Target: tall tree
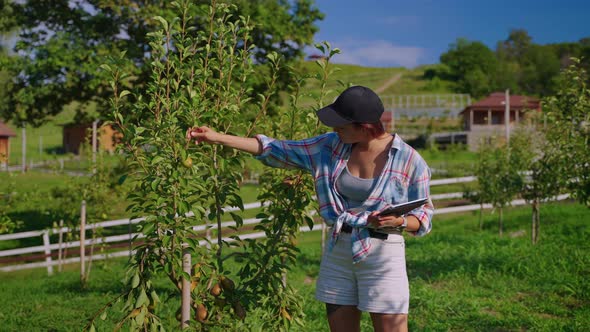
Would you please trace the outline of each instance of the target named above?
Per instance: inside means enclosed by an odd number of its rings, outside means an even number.
[[[117,55],[123,50],[136,68],[128,83],[141,89],[149,76],[146,64],[150,59],[150,49],[146,35],[156,29],[158,23],[154,16],[170,19],[174,16],[168,0],[61,0],[8,2],[4,0],[1,7],[13,13],[14,21],[21,29],[15,50],[21,55],[8,61],[3,66],[13,73],[14,80],[0,88],[9,91],[9,100],[0,106],[0,114],[13,119],[19,118],[35,125],[41,125],[47,117],[61,112],[64,105],[78,100],[78,119],[88,116],[84,111],[88,103],[96,103],[98,112],[107,112],[107,100],[112,88],[107,84],[106,73],[98,68],[111,56]],[[323,17],[311,0],[286,1],[282,0],[231,1],[238,4],[232,19],[236,23],[240,16],[250,16],[257,24],[253,32],[253,41],[257,46],[254,56],[257,62],[264,62],[266,54],[274,51],[283,55],[288,61],[300,58],[303,54],[303,47],[311,43],[317,28],[314,23]],[[202,29],[203,19],[209,1],[201,0],[190,15],[193,19],[190,24],[196,30]],[[284,88],[289,82],[289,75],[283,74],[279,79],[278,89]],[[247,83],[254,87],[252,94],[256,94],[256,80]]]
[[[555,85],[555,81],[559,74],[560,68],[560,61],[556,54],[548,46],[535,45],[531,45],[525,52],[522,57],[521,63],[520,86],[525,93],[546,96],[552,94]]]
[[[502,43],[499,46],[505,53],[510,60],[514,60],[519,61],[524,55],[532,44],[532,38],[525,29],[514,29],[511,30],[507,39]]]
[[[452,44],[447,52],[441,55],[440,59],[442,63],[448,66],[451,77],[457,82],[457,89],[462,92],[466,92],[471,94],[476,97],[482,96],[490,92],[493,86],[492,77],[496,70],[497,62],[494,53],[483,43],[476,41],[471,41],[461,38]]]

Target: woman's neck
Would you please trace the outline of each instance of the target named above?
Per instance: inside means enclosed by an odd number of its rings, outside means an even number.
[[[393,139],[393,136],[387,133],[385,133],[377,137],[371,138],[366,141],[363,141],[356,143],[356,148],[360,151],[372,152],[379,151],[383,151],[385,147],[389,146]]]

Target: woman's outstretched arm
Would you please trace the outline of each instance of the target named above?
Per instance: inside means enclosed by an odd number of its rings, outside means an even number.
[[[262,147],[260,141],[256,138],[249,138],[219,133],[206,126],[199,127],[192,127],[187,133],[187,139],[191,139],[195,141],[196,144],[203,142],[214,144],[219,144],[233,148],[256,155],[260,155],[262,152]]]

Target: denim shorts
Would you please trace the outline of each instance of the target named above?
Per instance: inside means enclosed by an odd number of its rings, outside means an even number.
[[[316,297],[319,301],[332,304],[357,306],[358,310],[374,313],[397,314],[407,314],[409,307],[409,288],[405,257],[405,244],[403,236],[398,234],[390,234],[388,239],[371,238],[371,249],[370,254],[357,264],[352,264],[351,235],[347,233],[340,233],[338,240],[331,252],[326,248],[322,258],[319,275],[316,285]]]

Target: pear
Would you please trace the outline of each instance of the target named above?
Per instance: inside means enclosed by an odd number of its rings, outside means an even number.
[[[196,310],[196,320],[200,322],[205,322],[206,319],[208,314],[206,307],[201,303],[197,305]]]
[[[245,319],[246,315],[246,312],[244,308],[241,304],[240,302],[234,302],[232,306],[237,317],[241,320]]]
[[[235,284],[230,278],[223,276],[220,277],[220,282],[223,288],[223,290],[230,292],[234,290],[235,288]]]
[[[187,157],[182,163],[185,168],[192,168],[193,164],[193,161],[191,157]]]
[[[214,297],[218,297],[221,293],[221,288],[218,282],[211,288],[210,293],[210,294],[214,296]]]

